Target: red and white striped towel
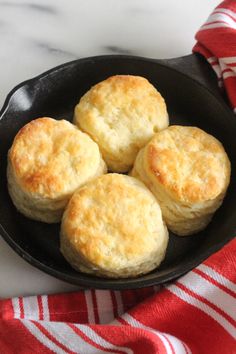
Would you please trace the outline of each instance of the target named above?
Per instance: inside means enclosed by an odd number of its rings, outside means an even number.
[[[206,58],[216,73],[219,81],[219,85],[225,87],[229,100],[234,111],[236,113],[236,0],[226,0],[221,3],[213,12],[197,33],[196,36],[197,44],[194,46],[193,51],[200,53]]]
[[[24,354],[75,353],[88,354],[95,353],[186,354],[190,353],[203,354],[236,354],[236,238],[195,269],[173,283],[160,288],[155,287],[132,291],[110,291],[92,290],[69,294],[36,296],[25,298],[21,297],[0,301],[0,354]],[[196,35],[198,42],[193,49],[204,55],[218,75],[220,83],[222,78],[232,105],[236,106],[236,1],[224,1],[212,14]]]
[[[132,291],[113,291],[91,290],[82,292],[58,295],[36,296],[25,298],[19,297],[0,302],[0,354],[64,353],[80,353],[85,354],[98,353],[183,354],[193,353],[204,354],[231,354],[236,353],[236,239],[235,239],[195,269],[172,284],[159,288],[155,287]]]

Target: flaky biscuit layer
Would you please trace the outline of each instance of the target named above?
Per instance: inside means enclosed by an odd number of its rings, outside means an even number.
[[[167,127],[169,123],[167,110],[164,99],[158,91],[143,77],[127,75],[117,75],[108,78],[92,87],[80,100],[79,104],[75,108],[74,117],[74,121],[81,129],[89,134],[98,144],[109,169],[114,172],[127,172],[132,166],[139,149],[145,145],[157,131],[161,130]]]
[[[162,209],[164,219],[171,230],[180,235],[187,235],[199,231],[205,227],[211,219],[214,212],[218,209],[221,204],[230,181],[230,162],[222,145],[217,139],[196,127],[172,126],[156,134],[152,139],[139,153],[136,159],[131,175],[135,176],[144,182],[154,194],[159,202]]]
[[[64,256],[75,269],[101,276],[114,277],[131,277],[146,273],[157,267],[164,258],[168,241],[168,232],[163,222],[160,208],[155,198],[143,183],[132,177],[116,174],[107,174],[82,187],[74,194],[67,207],[63,217],[61,229],[61,249]]]
[[[63,211],[69,199],[75,190],[91,179],[106,172],[106,167],[96,143],[86,134],[82,132],[70,122],[63,120],[58,121],[51,118],[44,117],[34,120],[24,126],[17,134],[8,155],[8,184],[10,195],[17,209],[30,218],[47,222],[55,222],[60,221]]]

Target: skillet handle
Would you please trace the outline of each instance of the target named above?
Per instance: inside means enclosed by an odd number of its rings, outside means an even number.
[[[223,94],[218,85],[218,79],[214,71],[210,65],[204,57],[196,53],[177,58],[170,59],[158,60],[157,61],[177,70],[197,81],[206,87],[217,96],[222,100]]]

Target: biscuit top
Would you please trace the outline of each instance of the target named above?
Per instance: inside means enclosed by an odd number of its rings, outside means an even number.
[[[83,133],[76,127],[69,122],[64,120],[58,121],[47,117],[34,120],[24,126],[18,133],[9,152],[9,159],[15,175],[22,188],[26,191],[46,198],[61,197],[71,193],[76,188],[80,185],[86,182],[88,178],[94,175],[101,162],[101,157],[98,146],[87,134]]]
[[[167,127],[167,129],[156,134],[150,142],[144,149],[144,166],[153,182],[158,181],[158,183],[164,187],[166,192],[168,192],[175,198],[181,201],[195,203],[213,199],[225,191],[228,186],[230,177],[230,162],[222,145],[217,139],[198,128],[194,127],[174,126]]]
[[[149,259],[150,255],[155,254],[156,250],[166,242],[166,232],[163,228],[163,222],[159,205],[154,197],[144,184],[132,177],[118,174],[108,174],[100,177],[78,190],[72,197],[63,216],[62,225],[62,233],[67,236],[71,245],[79,252],[80,256],[95,265],[101,267],[105,267],[107,270],[112,269],[134,266],[142,260]]]
[[[165,102],[161,95],[149,81],[143,77],[127,75],[117,75],[108,78],[92,87],[81,99],[75,110],[75,123],[79,125],[85,132],[88,132],[99,145],[102,150],[112,158],[113,154],[116,158],[125,159],[126,164],[132,164],[139,149],[145,145],[156,132],[168,126],[168,117]]]

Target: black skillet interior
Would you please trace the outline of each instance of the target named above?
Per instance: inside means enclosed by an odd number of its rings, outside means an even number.
[[[82,59],[62,65],[16,87],[8,96],[0,115],[0,233],[13,249],[28,262],[42,270],[54,276],[82,287],[120,289],[142,287],[167,282],[183,274],[197,265],[209,255],[220,248],[233,237],[236,226],[236,208],[235,204],[236,194],[235,184],[236,158],[236,125],[235,118],[219,93],[214,75],[205,60],[195,55],[191,55],[186,57],[169,60],[155,60],[126,56],[105,56]],[[212,134],[222,142],[230,158],[232,165],[232,173],[231,184],[222,207],[218,210],[210,225],[202,232],[196,235],[182,238],[171,234],[166,258],[160,268],[146,275],[133,279],[103,279],[75,272],[59,253],[59,225],[49,225],[29,220],[18,213],[12,204],[7,191],[6,170],[7,152],[12,143],[14,136],[21,127],[32,119],[42,116],[50,116],[56,118],[72,119],[73,109],[81,96],[94,84],[114,74],[128,74],[145,76],[159,90],[166,100],[170,118],[170,124],[177,124],[197,126]]]

